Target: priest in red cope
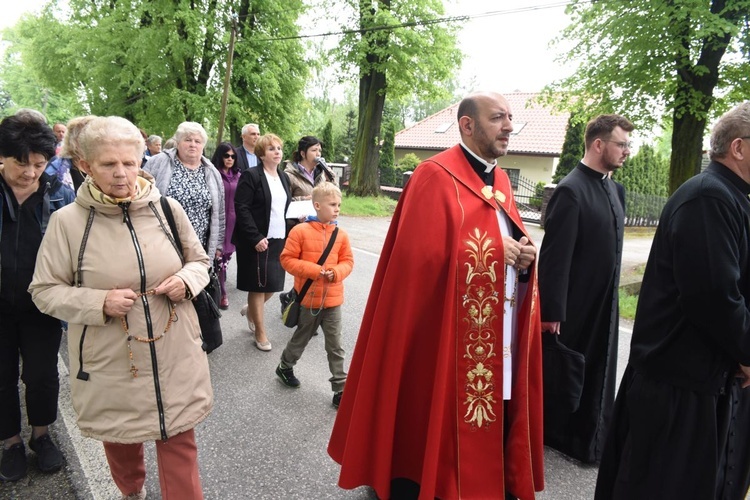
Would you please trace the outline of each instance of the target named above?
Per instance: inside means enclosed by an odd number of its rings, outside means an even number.
[[[328,450],[333,459],[342,465],[339,485],[347,489],[369,484],[380,498],[461,499],[513,498],[530,499],[543,488],[542,389],[540,321],[534,247],[517,211],[508,175],[497,167],[496,158],[506,154],[512,127],[512,113],[506,99],[495,92],[468,95],[457,107],[461,143],[419,164],[401,197],[387,236],[373,282]]]

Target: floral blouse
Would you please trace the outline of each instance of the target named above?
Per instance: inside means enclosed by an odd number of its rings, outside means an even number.
[[[175,155],[172,175],[166,196],[173,198],[179,202],[185,211],[203,247],[207,249],[212,200],[205,177],[205,165],[201,164],[196,170],[187,169]]]

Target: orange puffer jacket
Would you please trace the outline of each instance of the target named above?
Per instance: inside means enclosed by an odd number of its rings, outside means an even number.
[[[309,221],[295,226],[290,232],[286,241],[285,247],[280,256],[281,266],[295,278],[294,288],[299,292],[308,278],[314,280],[302,301],[302,306],[310,308],[320,308],[321,304],[326,308],[338,306],[343,303],[343,280],[351,273],[353,266],[353,256],[348,236],[340,227],[332,249],[323,266],[317,264],[332,235],[335,225],[331,224],[325,224],[315,221]],[[330,282],[320,275],[321,267],[327,270],[332,269],[334,273],[334,281]]]

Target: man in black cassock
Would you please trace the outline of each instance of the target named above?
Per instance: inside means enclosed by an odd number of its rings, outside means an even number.
[[[747,388],[750,372],[750,157],[750,101],[721,116],[711,135],[711,162],[705,171],[684,183],[668,201],[662,213],[645,272],[634,327],[629,361],[620,387],[597,481],[596,499],[743,499],[748,488],[748,460],[750,417]]]
[[[615,393],[619,317],[617,288],[619,284],[624,225],[623,204],[610,173],[619,168],[630,154],[629,132],[633,130],[632,123],[620,115],[600,115],[589,122],[586,127],[584,159],[557,185],[547,208],[544,234],[539,262],[539,277],[542,330],[558,335],[561,343],[585,356],[584,382],[579,408],[572,413],[551,402],[552,395],[545,392],[544,423],[544,444],[585,463],[595,463],[600,460]]]

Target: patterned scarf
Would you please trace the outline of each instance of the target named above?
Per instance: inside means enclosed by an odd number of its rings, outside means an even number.
[[[91,195],[95,200],[103,204],[107,204],[116,205],[122,202],[132,202],[144,198],[150,194],[152,183],[146,179],[140,176],[136,178],[135,193],[132,197],[124,198],[115,198],[103,193],[95,183],[92,177],[88,176],[85,181]]]

